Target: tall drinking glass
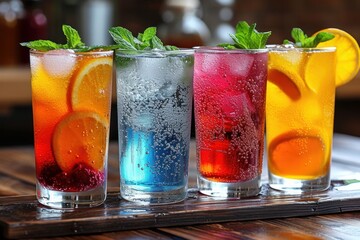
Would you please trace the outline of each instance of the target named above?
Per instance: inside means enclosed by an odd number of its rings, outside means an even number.
[[[55,208],[74,208],[91,207],[103,203],[106,197],[107,175],[107,155],[109,135],[112,77],[113,51],[90,52],[76,53],[70,50],[58,50],[43,52],[30,50],[30,58],[32,81],[32,98],[34,133],[34,140],[37,186],[36,194],[40,203]]]
[[[164,204],[182,201],[186,197],[188,178],[188,165],[191,124],[192,95],[193,50],[157,51],[133,51],[118,50],[116,54],[117,74],[118,122],[119,134],[120,180],[120,193],[123,198],[130,201],[146,204]]]
[[[211,196],[237,198],[257,195],[261,187],[260,180],[262,168],[264,141],[265,100],[266,86],[268,53],[267,49],[249,50],[227,50],[220,48],[209,48],[203,47],[195,50],[194,76],[194,92],[196,135],[198,172],[198,185],[200,192]]]
[[[330,182],[330,167],[333,131],[335,84],[335,48],[315,48],[311,49],[301,48],[290,48],[270,47],[266,113],[266,130],[269,177],[269,184],[272,188],[285,191],[299,192],[318,191],[328,189]]]

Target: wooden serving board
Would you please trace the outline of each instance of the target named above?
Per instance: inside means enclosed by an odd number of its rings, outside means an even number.
[[[360,185],[344,185],[344,181],[333,181],[331,189],[322,193],[307,195],[286,195],[272,190],[264,183],[261,194],[257,197],[235,200],[217,199],[199,194],[196,189],[189,189],[188,198],[183,202],[175,204],[158,206],[149,206],[137,205],[118,198],[118,191],[110,191],[104,205],[90,209],[69,211],[52,209],[45,207],[38,203],[34,196],[0,197],[0,227],[1,233],[0,238],[6,238],[13,239],[31,237],[45,237],[96,233],[146,228],[178,226],[250,220],[291,217],[306,216],[354,211],[360,210]]]

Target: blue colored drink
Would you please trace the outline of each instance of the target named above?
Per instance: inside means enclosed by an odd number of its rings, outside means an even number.
[[[191,122],[192,92],[193,52],[189,50],[167,51],[150,51],[131,54],[120,50],[116,52],[117,70],[117,86],[118,108],[119,138],[120,172],[120,195],[127,200],[149,204],[162,204],[182,201],[186,196],[188,177],[188,163]]]

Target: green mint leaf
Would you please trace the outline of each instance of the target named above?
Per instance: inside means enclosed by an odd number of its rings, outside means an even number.
[[[165,50],[165,46],[164,48],[162,41],[156,36],[155,36],[151,39],[151,43],[150,45],[151,49],[156,49]]]
[[[119,48],[118,45],[100,46],[86,46],[81,40],[81,38],[77,30],[68,25],[63,25],[62,28],[64,34],[66,38],[67,42],[66,44],[58,44],[53,42],[49,40],[38,40],[27,42],[20,43],[21,46],[23,46],[40,51],[47,51],[59,49],[71,49],[75,51],[76,52],[85,52],[94,50],[98,49],[99,50],[113,50]]]
[[[134,41],[134,37],[130,31],[125,28],[121,27],[112,27],[109,31],[113,39],[119,46],[119,48],[127,50],[138,50]]]
[[[100,45],[96,46],[85,46],[78,49],[75,49],[75,52],[86,52],[96,50],[105,50],[103,51],[115,50],[119,48],[119,45]]]
[[[245,21],[241,21],[237,23],[236,28],[236,33],[242,33],[246,34],[244,33],[249,32],[250,28],[250,25]]]
[[[217,45],[219,47],[221,47],[228,50],[236,49],[236,47],[234,45],[226,43],[222,43]]]
[[[230,34],[230,36],[234,42],[234,44],[224,43],[217,45],[220,47],[222,47],[226,49],[261,49],[266,47],[266,44],[271,34],[271,32],[258,32],[256,29],[256,24],[249,25],[246,21],[240,21],[236,26],[236,33],[234,34]]]
[[[268,32],[260,33],[255,30],[258,33],[254,35],[256,40],[252,42],[257,43],[258,43],[257,48],[260,49],[266,47],[266,44],[268,40],[271,35],[271,32]]]
[[[235,34],[237,35],[231,34],[230,35],[230,36],[233,40],[235,44],[231,45],[236,48],[237,45],[239,47],[237,48],[245,49],[249,46],[244,45],[244,35],[243,35],[239,33]]]
[[[291,33],[292,38],[296,41],[294,42],[304,42],[307,37],[307,35],[299,28],[293,28],[292,32]]]
[[[179,48],[174,46],[169,45],[165,45],[167,46],[164,46],[166,51],[170,51],[179,50]]]
[[[294,45],[294,43],[286,39],[283,41],[283,44],[289,44]]]
[[[114,27],[109,30],[110,34],[114,40],[117,44],[119,49],[128,50],[146,50],[157,49],[169,51],[170,50],[177,50],[178,48],[174,46],[164,46],[160,38],[155,35],[157,31],[156,27],[150,27],[145,29],[144,33],[139,33],[137,37],[135,38],[132,33],[128,30],[122,27]]]
[[[294,43],[288,40],[284,40],[284,44],[291,44],[295,46],[295,47],[304,48],[313,48],[317,47],[318,43],[325,42],[334,38],[334,35],[330,33],[325,32],[321,32],[317,34],[314,36],[309,37],[299,28],[293,28],[291,32],[291,35],[294,40]]]
[[[334,38],[335,36],[333,34],[325,32],[321,32],[319,33],[315,36],[314,43],[317,46],[319,43],[328,41]]]
[[[20,43],[21,46],[23,46],[40,51],[46,51],[60,49],[61,47],[61,45],[55,43],[49,40],[37,40],[33,41]]]
[[[156,31],[157,33],[156,27],[150,27],[146,29],[145,30],[143,34],[142,41],[145,42],[149,41],[156,36]]]
[[[66,37],[67,41],[66,45],[63,47],[66,48],[72,49],[81,48],[83,45],[84,47],[84,43],[81,40],[80,36],[77,30],[68,25],[63,25],[62,28],[63,32]]]

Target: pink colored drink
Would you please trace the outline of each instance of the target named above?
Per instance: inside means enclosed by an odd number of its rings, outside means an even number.
[[[265,101],[268,54],[266,50],[230,50],[205,48],[195,51],[194,78],[195,114],[198,166],[200,182],[203,180],[212,182],[231,183],[245,182],[260,178],[262,167],[264,137]]]

